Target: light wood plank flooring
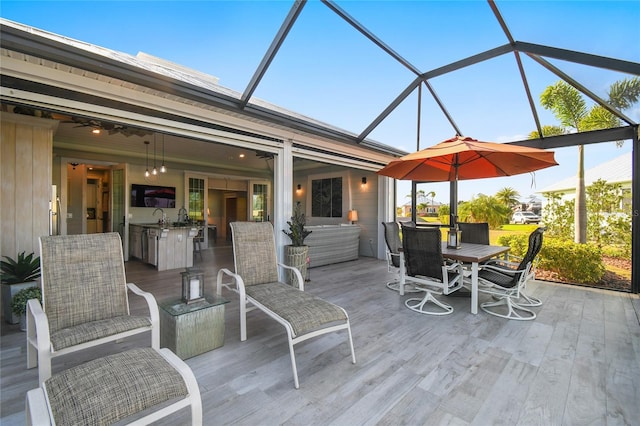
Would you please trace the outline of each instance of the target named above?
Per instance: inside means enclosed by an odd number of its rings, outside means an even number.
[[[448,297],[456,312],[443,318],[421,315],[404,308],[403,297],[385,288],[384,283],[390,279],[385,262],[363,257],[361,260],[311,269],[307,290],[344,307],[351,317],[357,364],[351,364],[345,332],[322,336],[298,345],[296,350],[301,389],[294,389],[284,328],[257,310],[248,315],[248,340],[240,343],[237,297],[227,292],[225,346],[186,361],[195,374],[202,392],[205,425],[371,425],[426,424],[482,425],[495,424],[524,425],[637,425],[640,418],[640,299],[635,295],[539,282],[531,284],[528,291],[545,301],[535,321],[525,322],[510,321],[484,314],[472,315],[469,310],[470,298]],[[4,426],[24,424],[24,398],[26,391],[37,385],[37,370],[26,370],[25,335],[17,327],[2,323],[0,423]],[[180,271],[159,272],[137,262],[127,262],[128,280],[153,293],[159,301],[180,297]],[[101,354],[111,353],[150,342],[146,336],[53,360],[54,373]],[[213,293],[218,267],[232,267],[232,258],[228,246],[204,250],[199,266],[205,267],[208,291]],[[160,422],[167,425],[188,424],[189,417],[186,411]],[[143,303],[132,295],[132,311],[143,312]]]

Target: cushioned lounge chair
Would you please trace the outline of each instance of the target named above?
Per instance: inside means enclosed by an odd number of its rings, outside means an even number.
[[[126,282],[121,240],[118,233],[40,237],[42,304],[36,299],[29,300],[27,304],[27,368],[38,367],[40,385],[50,377],[52,358],[140,333],[151,332],[151,347],[159,350],[159,317],[158,306],[152,294],[141,291],[136,285]],[[146,299],[150,316],[134,316],[129,313],[128,290]]]
[[[273,227],[270,222],[232,222],[231,226],[234,256],[235,273],[223,268],[217,274],[217,294],[221,296],[222,286],[239,294],[241,342],[247,339],[247,310],[259,309],[284,326],[287,333],[295,388],[299,388],[299,383],[295,358],[294,345],[316,336],[336,331],[347,330],[352,362],[356,363],[349,318],[346,311],[342,308],[311,294],[304,292],[304,280],[298,270],[277,262],[275,241]],[[281,282],[278,267],[294,271],[297,283],[296,287]],[[233,278],[230,283],[224,283],[225,276]]]

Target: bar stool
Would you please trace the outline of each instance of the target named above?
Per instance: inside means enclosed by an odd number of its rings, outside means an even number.
[[[197,235],[193,238],[194,252],[194,260],[196,255],[200,255],[200,260],[202,260],[202,244],[204,241],[204,228],[200,228]]]

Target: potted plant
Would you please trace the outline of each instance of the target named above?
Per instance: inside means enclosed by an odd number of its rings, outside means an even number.
[[[308,246],[304,245],[304,240],[312,231],[305,229],[306,221],[305,215],[302,211],[302,205],[298,202],[294,210],[291,220],[286,222],[289,226],[289,231],[282,230],[291,240],[291,244],[285,247],[285,258],[284,262],[286,265],[296,267],[300,272],[304,280],[306,276],[308,260]],[[292,284],[295,282],[293,273],[287,270],[287,283]]]
[[[29,287],[21,290],[16,293],[11,302],[11,307],[12,313],[19,318],[20,328],[22,331],[26,331],[26,319],[27,301],[33,299],[37,299],[42,303],[41,296],[41,291],[40,287]]]
[[[11,324],[17,324],[20,318],[12,313],[11,306],[11,302],[13,298],[21,289],[38,286],[36,281],[40,276],[40,261],[39,257],[35,257],[34,253],[26,254],[23,252],[18,254],[15,260],[7,256],[3,256],[5,260],[0,261],[1,285],[2,288],[3,312],[6,321]]]

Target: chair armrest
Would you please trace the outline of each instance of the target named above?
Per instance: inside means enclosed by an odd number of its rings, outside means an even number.
[[[136,285],[132,283],[127,283],[127,288],[135,294],[144,298],[147,303],[149,309],[149,313],[151,325],[152,344],[150,345],[155,349],[159,349],[160,343],[160,326],[159,309],[155,297],[150,293],[142,290]]]
[[[27,422],[28,425],[38,426],[45,425],[51,425],[51,419],[50,421],[49,411],[43,389],[41,388],[36,388],[27,392],[26,396],[25,407]]]
[[[155,324],[159,322],[159,311],[156,299],[151,293],[142,290],[136,285],[132,283],[127,283],[127,288],[135,294],[144,298],[148,305],[150,313],[151,322]]]
[[[27,335],[28,343],[38,350],[45,349],[49,350],[50,342],[50,331],[47,317],[38,299],[31,299],[27,301]]]
[[[526,272],[528,268],[522,269],[524,270],[519,270],[514,268],[502,267],[494,265],[484,265],[483,264],[482,269],[494,271],[505,275],[509,275],[512,276],[517,274],[518,273]],[[518,264],[516,264],[517,268]]]
[[[463,266],[462,264],[458,262],[454,262],[448,261],[445,258],[445,262],[444,267],[445,267],[447,271],[452,271],[456,269],[462,268]]]
[[[224,287],[231,291],[238,293],[243,297],[245,296],[245,287],[244,282],[241,276],[233,272],[226,268],[223,268],[218,271],[217,278],[216,291],[216,295],[221,296],[222,292],[222,287]],[[223,283],[222,280],[225,275],[232,278],[235,284],[235,288],[232,288],[233,283]]]
[[[481,263],[481,267],[489,266],[500,267],[507,269],[511,269],[514,270],[519,266],[519,262],[515,262],[507,260],[501,259],[491,259],[486,262],[482,264]]]
[[[300,272],[297,268],[287,265],[280,263],[277,265],[285,270],[292,270],[294,273],[298,282],[298,286],[297,287],[300,291],[304,291],[304,280]]]

